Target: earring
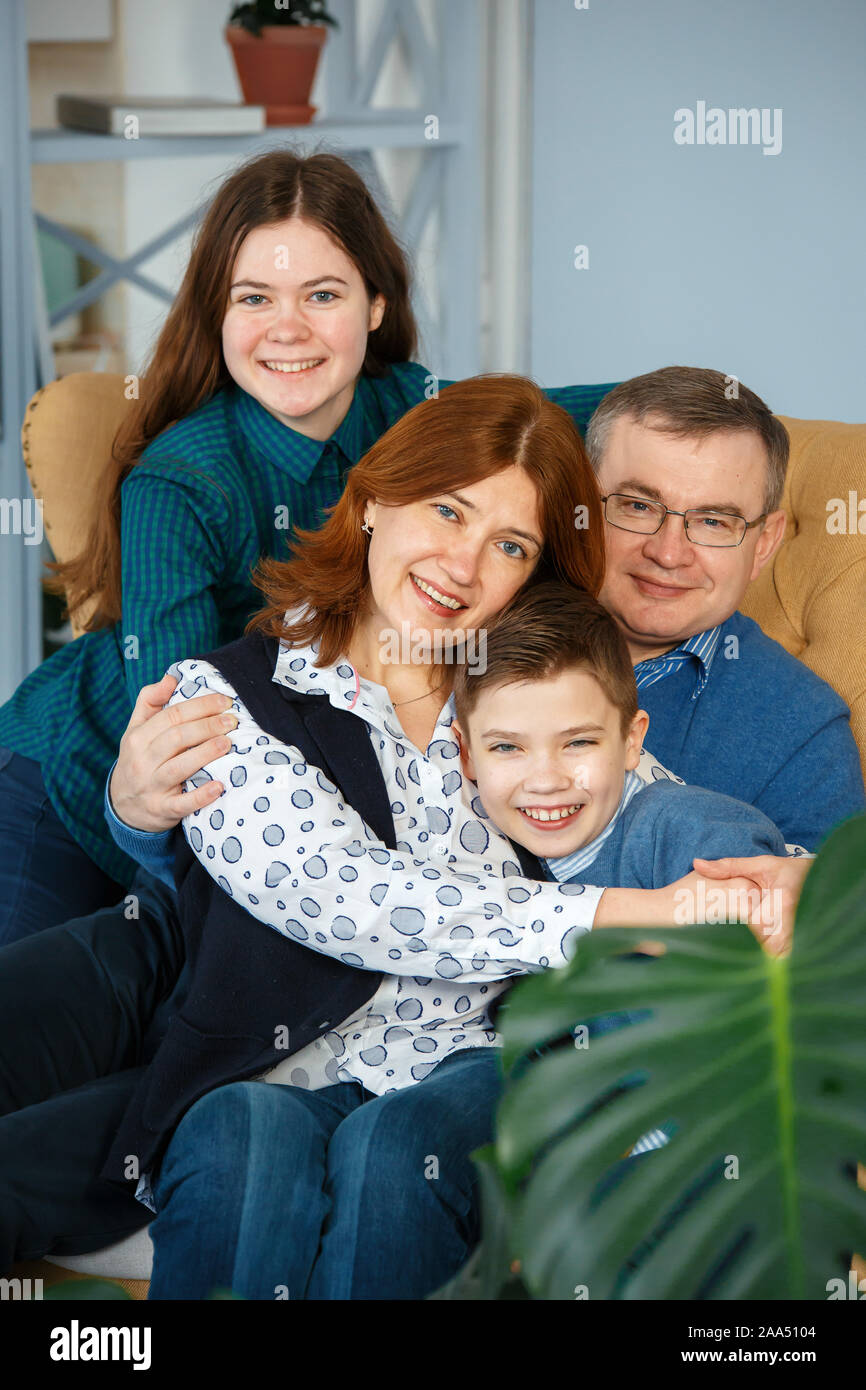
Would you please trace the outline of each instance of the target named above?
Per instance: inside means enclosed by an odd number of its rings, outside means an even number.
[[[366,519],[361,526],[362,531],[369,535],[373,535],[373,529]]]

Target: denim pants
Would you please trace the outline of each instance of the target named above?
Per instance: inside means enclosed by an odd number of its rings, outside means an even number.
[[[45,787],[39,763],[0,745],[0,946],[13,942],[63,922],[92,913],[118,902],[123,896],[125,889],[99,868],[60,821]]]
[[[96,1250],[147,1224],[152,1214],[125,1189],[98,1177],[130,1098],[188,986],[183,939],[171,890],[141,869],[130,887],[138,901],[139,917],[129,917],[123,904],[39,932],[0,949],[0,1278],[16,1261]]]
[[[352,1081],[313,1091],[258,1081],[230,1083],[209,1093],[191,1107],[173,1135],[153,1189],[157,1215],[150,1228],[155,1254],[150,1299],[203,1299],[223,1288],[250,1300],[422,1299],[458,1272],[479,1239],[478,1185],[470,1152],[491,1140],[502,1075],[499,1049],[483,1047],[454,1052],[420,1082],[378,1097]]]

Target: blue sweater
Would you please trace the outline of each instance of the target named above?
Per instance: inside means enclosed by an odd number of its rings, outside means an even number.
[[[651,717],[645,745],[662,764],[686,782],[731,796],[757,807],[780,829],[785,840],[814,851],[838,822],[865,809],[866,801],[858,751],[850,729],[848,707],[829,686],[743,615],[737,612],[725,622],[703,692],[693,701],[697,665],[692,661],[639,692],[640,704]]]
[[[761,812],[743,802],[721,794],[664,780],[645,786],[633,796],[617,817],[613,830],[594,861],[577,876],[581,882],[601,886],[650,889],[666,886],[692,871],[695,856],[712,859],[730,856],[785,855],[785,841],[776,826]]]

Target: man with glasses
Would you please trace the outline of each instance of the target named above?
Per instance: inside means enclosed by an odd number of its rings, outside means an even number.
[[[780,507],[789,451],[788,433],[754,392],[716,371],[671,366],[620,384],[603,399],[590,421],[586,443],[604,498],[607,574],[600,597],[625,634],[633,658],[642,707],[651,715],[647,744],[656,758],[686,781],[751,802],[779,826],[787,841],[814,850],[836,823],[864,808],[864,785],[846,704],[828,685],[737,611],[747,587],[774,555],[784,536],[785,516]]]

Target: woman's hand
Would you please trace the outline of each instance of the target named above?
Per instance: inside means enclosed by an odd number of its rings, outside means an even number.
[[[636,889],[606,888],[601,896],[592,928],[619,926],[642,927],[670,927],[704,922],[709,919],[716,922],[737,917],[737,910],[750,890],[754,891],[754,884],[745,878],[730,877],[723,882],[713,880],[694,871],[660,889]]]
[[[219,693],[198,697],[164,708],[178,682],[168,674],[158,683],[144,686],[139,693],[127,728],[121,740],[118,759],[111,778],[108,795],[116,815],[127,824],[142,831],[159,832],[173,828],[188,814],[215,801],[225,789],[221,783],[211,780],[185,793],[182,784],[209,763],[226,753],[232,746],[226,731],[237,727],[237,715],[226,713],[232,705],[231,697]]]

